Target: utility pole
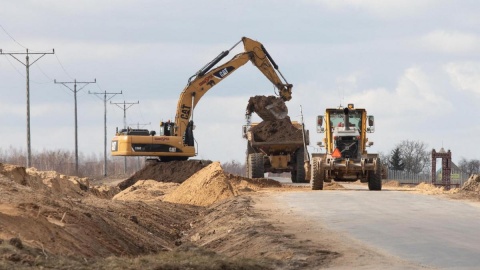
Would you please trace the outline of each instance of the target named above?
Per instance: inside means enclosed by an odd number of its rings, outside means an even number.
[[[30,89],[29,70],[30,66],[37,62],[41,58],[47,54],[54,54],[54,48],[51,53],[47,52],[48,53],[38,52],[29,52],[27,48],[25,53],[20,53],[16,52],[8,53],[4,52],[0,48],[0,55],[4,54],[9,55],[22,64],[26,67],[26,92],[27,114],[27,163],[26,167],[28,168],[31,167],[31,150],[30,127]],[[20,60],[14,56],[17,54],[26,54],[26,61],[25,63]],[[29,55],[41,55],[31,63],[29,61]]]
[[[69,89],[74,93],[74,107],[75,127],[75,172],[78,177],[78,135],[77,114],[77,92],[81,91],[84,87],[91,83],[96,83],[96,79],[95,78],[93,82],[78,82],[75,78],[73,82],[59,82],[58,83],[55,79],[54,82],[56,84],[61,84],[68,88]],[[67,84],[71,84],[73,83],[74,87],[74,89],[70,88]],[[84,85],[77,90],[77,84],[82,84]]]
[[[126,118],[126,110],[136,104],[139,104],[139,101],[138,101],[135,103],[128,103],[124,101],[123,103],[114,103],[110,102],[110,104],[114,104],[121,109],[123,109],[124,113],[124,118],[123,116],[124,124],[124,129],[127,129]],[[127,158],[128,157],[124,156],[124,174],[126,174],[127,168]],[[119,105],[122,104],[123,104],[123,108]]]
[[[107,174],[107,123],[107,107],[106,105],[107,101],[114,97],[114,96],[118,94],[122,94],[122,90],[120,93],[107,93],[105,90],[103,93],[99,92],[95,92],[91,93],[89,90],[89,94],[94,94],[98,97],[103,100],[104,104],[104,175],[106,178]],[[111,96],[107,98],[107,95],[111,95]],[[103,99],[101,96],[98,95],[103,95]]]
[[[137,171],[140,170],[140,158],[141,157],[137,156]],[[138,122],[135,124],[137,125],[137,129],[140,129],[140,125],[144,126],[147,125],[151,125],[151,122],[150,122],[146,124],[141,124]],[[134,124],[129,124],[132,125]]]

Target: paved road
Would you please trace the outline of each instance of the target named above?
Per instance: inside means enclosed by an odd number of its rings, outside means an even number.
[[[383,250],[393,255],[410,261],[437,268],[466,269],[480,269],[480,207],[475,204],[459,201],[450,200],[439,197],[391,190],[375,191],[368,191],[363,185],[344,185],[348,190],[327,190],[315,192],[296,192],[282,193],[273,195],[277,201],[296,213],[318,222],[330,229],[341,231],[367,244]]]

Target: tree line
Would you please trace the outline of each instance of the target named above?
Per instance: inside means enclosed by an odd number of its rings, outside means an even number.
[[[79,152],[79,159],[78,174],[76,174],[75,154],[74,151],[64,150],[59,149],[55,150],[44,150],[40,151],[32,151],[32,166],[38,170],[43,171],[54,171],[66,175],[96,178],[100,178],[104,177],[104,166],[105,162],[103,153],[92,153],[89,155]],[[107,160],[107,176],[112,177],[128,177],[145,166],[145,157],[127,157],[126,168],[125,166],[125,157],[109,157]],[[27,162],[27,155],[25,150],[10,146],[8,149],[0,148],[0,163],[10,164],[25,167]],[[226,172],[238,175],[245,175],[245,164],[233,160],[228,162],[223,163],[222,167]]]
[[[394,147],[390,154],[381,156],[383,165],[392,170],[404,171],[417,174],[420,173],[430,173],[431,169],[431,150],[425,142],[417,141],[403,140]],[[469,160],[462,157],[457,165],[459,170],[469,175],[474,174],[478,174],[480,171],[480,160],[474,159]]]

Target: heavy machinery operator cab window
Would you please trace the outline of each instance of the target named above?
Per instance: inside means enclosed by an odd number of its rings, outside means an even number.
[[[173,123],[169,120],[166,122],[161,122],[160,125],[160,130],[159,135],[162,136],[173,136],[174,134],[174,123]]]
[[[343,127],[345,126],[344,121],[344,115],[343,111],[339,110],[338,112],[332,113],[330,117],[331,125],[332,128],[339,127]],[[361,113],[360,113],[356,111],[350,111],[349,114],[349,118],[350,128],[354,128],[358,130],[362,129],[361,128]]]

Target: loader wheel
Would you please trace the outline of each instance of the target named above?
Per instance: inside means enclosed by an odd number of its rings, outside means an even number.
[[[254,153],[248,155],[248,162],[247,162],[250,166],[248,170],[250,175],[246,175],[250,178],[263,178],[264,176],[264,171],[263,154],[261,153]]]
[[[311,189],[314,190],[323,190],[325,177],[325,170],[323,166],[323,161],[322,159],[314,158],[312,162],[312,168],[311,185]]]
[[[299,183],[305,183],[305,176],[304,157],[304,150],[303,148],[299,148],[296,152],[296,156],[295,161],[296,159],[296,164],[294,164],[294,166],[296,173],[296,182]]]
[[[296,170],[292,170],[291,173],[291,179],[292,183],[297,183],[297,172]]]
[[[368,172],[368,184],[369,190],[381,190],[382,188],[381,168],[380,165],[381,164],[379,159],[377,159],[377,164],[376,169]]]

